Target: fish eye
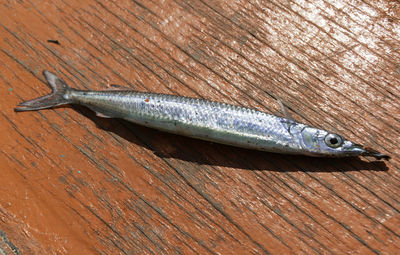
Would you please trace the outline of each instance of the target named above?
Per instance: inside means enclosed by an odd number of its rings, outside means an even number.
[[[343,140],[339,135],[335,134],[328,134],[324,139],[326,145],[332,148],[337,148],[342,145],[343,141]]]

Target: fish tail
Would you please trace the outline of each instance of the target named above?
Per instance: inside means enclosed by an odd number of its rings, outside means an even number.
[[[71,101],[68,97],[68,92],[72,90],[62,79],[52,73],[48,71],[44,70],[43,73],[47,81],[48,86],[52,89],[52,92],[49,94],[38,98],[23,102],[17,106],[14,110],[18,112],[23,111],[31,111],[43,109],[50,108],[57,106],[71,103]]]

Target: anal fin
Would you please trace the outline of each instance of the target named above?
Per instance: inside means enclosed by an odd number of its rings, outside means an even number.
[[[96,116],[104,118],[114,118],[103,113],[95,111],[96,115]]]

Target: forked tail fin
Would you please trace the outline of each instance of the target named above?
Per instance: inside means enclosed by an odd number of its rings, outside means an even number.
[[[14,109],[16,111],[32,111],[37,110],[54,107],[56,106],[70,103],[70,100],[65,97],[65,96],[69,90],[72,90],[62,79],[50,72],[45,70],[43,73],[47,81],[48,86],[52,89],[52,92],[49,94],[38,98],[23,102]]]

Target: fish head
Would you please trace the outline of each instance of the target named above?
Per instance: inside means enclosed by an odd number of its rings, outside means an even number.
[[[348,140],[337,134],[328,132],[328,131],[316,128],[306,126],[302,129],[300,139],[300,143],[304,150],[308,151],[312,155],[318,156],[337,157],[345,157],[368,156],[374,157],[377,159],[389,159],[390,157],[386,155],[379,152]]]

